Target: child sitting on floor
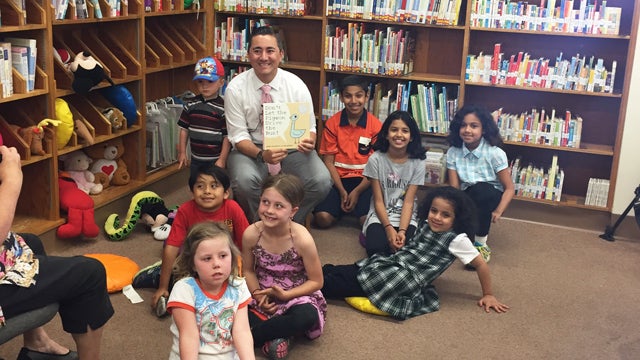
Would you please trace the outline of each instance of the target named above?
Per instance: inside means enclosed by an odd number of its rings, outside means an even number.
[[[335,265],[328,264],[323,267],[324,283],[322,291],[327,298],[367,297],[372,304],[380,310],[400,320],[439,310],[439,299],[432,282],[437,278],[457,259],[476,268],[483,295],[478,301],[478,305],[488,312],[493,308],[498,313],[506,312],[509,307],[497,300],[493,294],[489,267],[469,239],[474,235],[475,209],[472,202],[466,194],[460,190],[450,187],[441,187],[430,191],[425,198],[421,212],[427,212],[426,221],[422,221],[416,233],[398,251],[391,255],[377,254],[351,265]],[[425,215],[421,214],[420,218],[424,219]]]

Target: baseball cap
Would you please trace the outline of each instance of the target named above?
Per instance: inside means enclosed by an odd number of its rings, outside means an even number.
[[[221,62],[217,59],[210,57],[206,57],[199,60],[196,64],[194,71],[194,76],[193,80],[201,79],[211,81],[217,81],[219,78],[224,77],[224,68]]]

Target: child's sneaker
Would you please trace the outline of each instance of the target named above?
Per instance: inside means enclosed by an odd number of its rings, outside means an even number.
[[[272,340],[265,343],[262,348],[262,352],[271,360],[284,359],[287,357],[290,345],[290,339],[278,338],[273,340]]]
[[[135,274],[131,285],[135,288],[158,288],[159,284],[161,265],[161,260],[155,263],[142,269]]]
[[[488,245],[485,244],[483,245],[475,241],[474,246],[479,251],[486,263],[490,261],[491,254],[491,250]]]

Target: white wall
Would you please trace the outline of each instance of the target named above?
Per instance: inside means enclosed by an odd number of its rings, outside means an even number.
[[[640,152],[640,46],[640,41],[637,41],[635,51],[633,69],[630,84],[624,130],[622,140],[616,187],[614,195],[613,207],[612,212],[617,215],[621,215],[634,197],[634,191],[640,184],[640,160],[638,159]],[[640,36],[640,28],[636,37]]]

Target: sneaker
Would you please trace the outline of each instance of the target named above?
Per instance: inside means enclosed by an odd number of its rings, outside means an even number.
[[[166,240],[168,237],[171,229],[171,225],[167,224],[165,224],[158,227],[152,228],[151,227],[152,234],[153,232],[153,237],[155,240],[162,241]]]
[[[474,242],[474,246],[479,252],[487,264],[489,262],[491,255],[491,250],[487,244],[483,245],[477,242]],[[466,264],[468,265],[465,265],[465,269],[471,271],[476,271],[475,267],[470,264]]]
[[[267,341],[262,347],[262,351],[268,358],[273,360],[278,359],[284,359],[287,357],[290,345],[290,339],[278,338],[271,341]]]
[[[491,254],[491,250],[488,245],[485,244],[483,245],[479,243],[475,242],[474,247],[479,251],[486,263],[490,261]]]
[[[132,285],[135,288],[158,288],[160,279],[161,261],[155,263],[142,269],[135,274],[133,278]]]

